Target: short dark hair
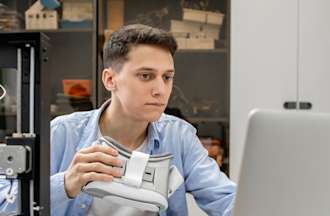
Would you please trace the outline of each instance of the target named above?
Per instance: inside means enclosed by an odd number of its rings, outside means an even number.
[[[112,33],[108,40],[105,42],[103,50],[103,59],[105,68],[112,67],[119,71],[121,70],[122,66],[127,60],[127,56],[132,46],[140,44],[155,45],[160,46],[167,49],[173,57],[177,48],[177,44],[175,39],[172,34],[164,30],[145,25],[139,24],[130,24],[122,27],[118,30]]]

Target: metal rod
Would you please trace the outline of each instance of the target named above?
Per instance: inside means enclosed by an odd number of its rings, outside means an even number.
[[[32,180],[30,180],[30,216],[34,216],[34,181]]]
[[[16,94],[17,114],[17,124],[16,122],[17,133],[20,134],[22,133],[21,128],[21,108],[22,110],[21,103],[21,97],[22,79],[22,57],[21,50],[19,47],[17,50],[17,83]]]
[[[30,88],[29,112],[29,132],[30,134],[34,134],[34,97],[35,79],[35,52],[34,47],[31,46],[30,49],[30,84],[29,86]]]
[[[23,194],[21,193],[22,189],[21,181],[19,180],[17,180],[17,200],[16,202],[18,206],[17,207],[17,213],[21,214],[22,212],[22,197],[18,194]],[[11,183],[14,184],[14,181]],[[14,186],[13,184],[12,186]]]

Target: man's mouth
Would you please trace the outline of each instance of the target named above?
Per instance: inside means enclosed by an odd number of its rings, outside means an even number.
[[[165,106],[165,103],[160,103],[157,102],[153,103],[146,103],[146,105],[151,106],[161,107]]]

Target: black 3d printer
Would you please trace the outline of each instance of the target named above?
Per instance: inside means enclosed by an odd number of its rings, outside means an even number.
[[[49,64],[47,56],[49,47],[48,38],[41,33],[33,32],[18,33],[0,33],[0,68],[14,68],[16,72],[16,99],[14,112],[17,111],[14,115],[16,123],[16,131],[10,134],[5,134],[4,139],[0,140],[0,176],[10,182],[12,187],[14,179],[18,181],[18,211],[17,215],[29,216],[36,215],[50,215],[50,131],[50,87],[49,89],[50,77],[47,68]],[[0,100],[6,97],[6,85],[0,80],[1,87],[0,92]],[[3,113],[0,115],[7,115]]]

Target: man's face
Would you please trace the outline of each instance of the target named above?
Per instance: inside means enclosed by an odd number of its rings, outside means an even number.
[[[152,45],[136,45],[138,46],[133,46],[128,54],[128,60],[124,63],[121,71],[117,72],[113,78],[113,80],[116,86],[116,90],[112,92],[113,98],[121,107],[124,114],[136,120],[149,122],[158,120],[165,109],[171,93],[173,83],[174,69],[174,64],[173,59],[169,51],[161,47]]]

